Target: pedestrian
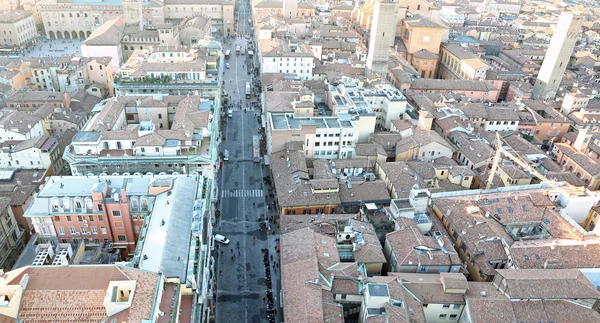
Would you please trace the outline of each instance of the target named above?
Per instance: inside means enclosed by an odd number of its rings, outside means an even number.
[[[222,276],[222,271],[220,271],[219,275]]]

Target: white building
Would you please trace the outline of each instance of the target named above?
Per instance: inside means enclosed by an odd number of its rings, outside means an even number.
[[[444,6],[446,7],[443,7],[439,14],[439,17],[441,21],[450,26],[463,26],[466,19],[465,15],[460,13],[456,12],[456,7],[450,7]]]
[[[4,109],[0,111],[0,143],[3,143],[7,141],[21,141],[41,136],[44,134],[42,124],[40,118],[31,114],[26,113],[14,110]]]
[[[52,167],[53,160],[61,158],[61,154],[56,149],[58,145],[58,142],[56,138],[50,138],[45,136],[38,137],[18,142],[6,142],[0,149],[0,168],[7,168],[41,169],[47,169]]]
[[[520,1],[515,1],[493,0],[489,0],[485,9],[486,12],[493,13],[498,13],[507,15],[511,15],[518,16],[521,8],[521,4]]]
[[[267,137],[267,147],[269,153],[277,151],[284,150],[287,143],[294,142],[298,142],[302,144],[304,148],[305,155],[309,157],[330,159],[347,158],[349,159],[354,157],[354,148],[359,136],[360,131],[358,122],[337,117],[296,117],[292,114],[280,113],[276,114],[269,114]]]
[[[400,91],[388,84],[383,84],[371,89],[363,88],[358,86],[355,80],[347,78],[340,84],[336,86],[330,85],[328,95],[328,105],[332,110],[334,115],[375,113],[376,117],[376,126],[381,129],[390,130],[392,120],[397,120],[404,119],[404,115],[406,111],[406,98]],[[360,142],[366,142],[362,136]]]
[[[304,80],[312,80],[313,74],[313,65],[314,56],[312,51],[308,45],[301,43],[289,43],[286,41],[278,39],[263,39],[259,41],[259,56],[261,64],[262,73],[281,73],[294,75]]]

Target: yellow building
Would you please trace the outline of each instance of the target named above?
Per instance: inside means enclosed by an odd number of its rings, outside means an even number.
[[[398,51],[404,56],[419,73],[424,78],[434,78],[437,71],[437,63],[440,51],[440,45],[444,32],[447,28],[434,22],[428,18],[418,15],[409,18],[405,18],[402,22],[401,35],[397,35],[400,39]]]

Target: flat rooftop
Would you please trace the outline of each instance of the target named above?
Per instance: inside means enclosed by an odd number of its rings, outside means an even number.
[[[304,117],[298,118],[292,115],[278,114],[271,114],[272,124],[274,130],[298,130],[305,126],[314,126],[317,128],[327,129],[332,128],[354,128],[349,120],[341,120],[337,117]]]

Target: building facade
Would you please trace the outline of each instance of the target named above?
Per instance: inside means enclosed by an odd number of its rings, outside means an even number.
[[[170,48],[166,47],[149,50],[136,50],[127,61],[121,67],[114,79],[115,94],[119,96],[162,95],[183,95],[190,94],[213,99],[219,95],[220,83],[218,77],[218,70],[219,58],[215,56],[199,56],[185,48]]]
[[[33,16],[30,12],[18,10],[19,11],[9,11],[0,13],[0,46],[7,47],[25,46],[38,36],[35,22]]]
[[[70,164],[72,175],[123,174],[144,174],[148,173],[161,174],[173,174],[199,172],[212,173],[212,163],[216,158],[216,153],[213,148],[216,139],[214,135],[216,119],[211,111],[212,103],[208,100],[203,100],[198,97],[164,96],[126,96],[104,100],[97,107],[103,110],[91,118],[81,131],[76,134],[70,146],[66,148],[63,157]]]
[[[155,26],[171,22],[176,25],[180,21],[198,14],[208,16],[212,22],[212,31],[225,34],[233,32],[234,18],[234,2],[228,1],[205,1],[201,3],[185,0],[153,1],[132,1],[112,0],[99,2],[86,0],[67,2],[52,0],[38,5],[38,9],[42,20],[47,37],[62,39],[85,39],[106,22],[119,17],[124,14],[128,21],[133,18],[143,27],[148,26]]]

